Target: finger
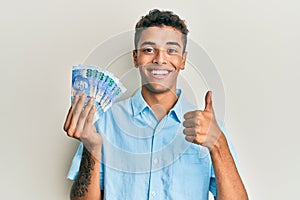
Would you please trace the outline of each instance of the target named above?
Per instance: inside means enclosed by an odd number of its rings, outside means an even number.
[[[187,120],[194,117],[195,115],[194,111],[191,111],[184,114],[184,119]]]
[[[200,110],[194,110],[196,111],[191,111],[184,114],[184,119],[186,120],[197,117],[201,115],[201,112],[204,112]]]
[[[204,145],[204,144],[206,141],[207,136],[205,135],[197,135],[197,137],[194,137],[193,143],[200,145]]]
[[[187,120],[186,119],[183,123],[183,125],[185,128],[189,128],[193,127],[201,125],[200,124],[200,118],[191,118]]]
[[[211,91],[207,91],[206,95],[205,96],[205,109],[204,110],[208,111],[212,111],[213,110],[212,103],[212,92]]]
[[[67,132],[67,131],[69,127],[72,116],[72,111],[73,113],[72,109],[73,111],[72,107],[73,106],[71,106],[68,111],[68,112],[63,128],[63,130]]]
[[[96,107],[97,106],[93,105],[89,112],[89,113],[86,120],[86,125],[92,125],[94,117],[94,115],[96,111]]]
[[[64,125],[63,129],[67,132],[69,128],[73,113],[74,108],[78,101],[79,97],[78,93],[77,95],[75,95],[74,99],[69,109]]]
[[[196,133],[196,129],[194,128],[187,128],[183,129],[183,131],[184,135],[189,136],[194,136]]]
[[[73,113],[70,126],[68,131],[75,133],[73,132],[75,132],[78,121],[78,119],[81,113],[86,99],[86,95],[84,93],[81,97],[80,95],[78,102],[74,105],[75,107],[73,111]]]
[[[91,127],[93,124],[93,118],[96,111],[96,107],[94,104],[91,108],[85,121],[84,128],[84,129],[88,129],[89,131],[85,132],[85,135],[82,137],[87,137],[87,133],[88,135],[90,131],[90,125]],[[94,127],[91,129],[95,130]]]
[[[86,119],[94,103],[94,98],[90,98],[90,99],[84,110],[81,113],[79,119],[77,123],[76,132],[80,133],[83,130]],[[77,135],[77,137],[80,137],[80,135]]]
[[[185,138],[188,142],[192,142],[193,143],[195,137],[193,136],[186,136]]]

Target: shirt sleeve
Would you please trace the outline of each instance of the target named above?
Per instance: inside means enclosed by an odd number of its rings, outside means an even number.
[[[224,134],[226,138],[230,151],[233,157],[235,163],[238,170],[239,172],[239,168],[237,156],[233,146],[228,135],[223,123],[219,121],[218,122],[219,126]],[[216,198],[217,194],[216,180],[215,175],[213,165],[211,165],[211,174],[209,190]]]
[[[81,142],[77,150],[77,151],[74,156],[68,173],[67,175],[67,179],[71,180],[75,180],[77,177],[79,171],[82,155],[83,149],[83,145]],[[102,162],[101,161],[100,168],[100,189],[103,190],[104,188],[104,167]]]
[[[75,180],[78,174],[79,169],[82,155],[83,149],[83,145],[84,144],[80,143],[76,153],[75,154],[72,161],[67,177],[70,180]]]

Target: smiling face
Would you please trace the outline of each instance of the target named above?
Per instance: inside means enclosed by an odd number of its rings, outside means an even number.
[[[148,90],[153,93],[162,93],[170,90],[175,91],[176,89],[177,78],[180,70],[183,70],[185,66],[186,56],[186,52],[183,52],[183,36],[181,32],[173,27],[167,26],[158,27],[154,26],[155,27],[149,27],[142,31],[140,38],[137,44],[137,50],[133,51],[133,55],[135,67],[138,67],[141,75],[142,83],[142,88]]]

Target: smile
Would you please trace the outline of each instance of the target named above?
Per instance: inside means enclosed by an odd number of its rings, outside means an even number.
[[[169,71],[167,70],[151,70],[151,74],[156,75],[165,75],[169,73]]]
[[[151,69],[153,70],[149,70],[149,71],[151,74],[153,78],[155,78],[160,79],[165,78],[169,75],[171,71],[162,69]]]

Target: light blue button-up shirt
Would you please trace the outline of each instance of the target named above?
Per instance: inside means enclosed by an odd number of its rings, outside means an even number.
[[[113,200],[131,200],[154,199],[165,200],[169,199],[176,200],[208,200],[209,190],[216,197],[216,182],[210,154],[207,148],[186,141],[183,132],[182,122],[184,121],[183,116],[186,112],[198,109],[189,103],[184,97],[180,90],[175,91],[179,97],[177,102],[167,115],[159,122],[152,111],[143,98],[140,89],[134,96],[130,98],[115,104],[95,122],[96,130],[102,134],[103,138],[103,144],[100,173],[100,186],[103,191],[104,188],[104,199]],[[69,179],[74,180],[77,176],[80,164],[83,146],[81,143],[73,159],[71,167],[68,174]],[[230,141],[228,141],[231,150],[234,156],[234,153]],[[223,126],[219,124],[224,133],[226,134]]]

